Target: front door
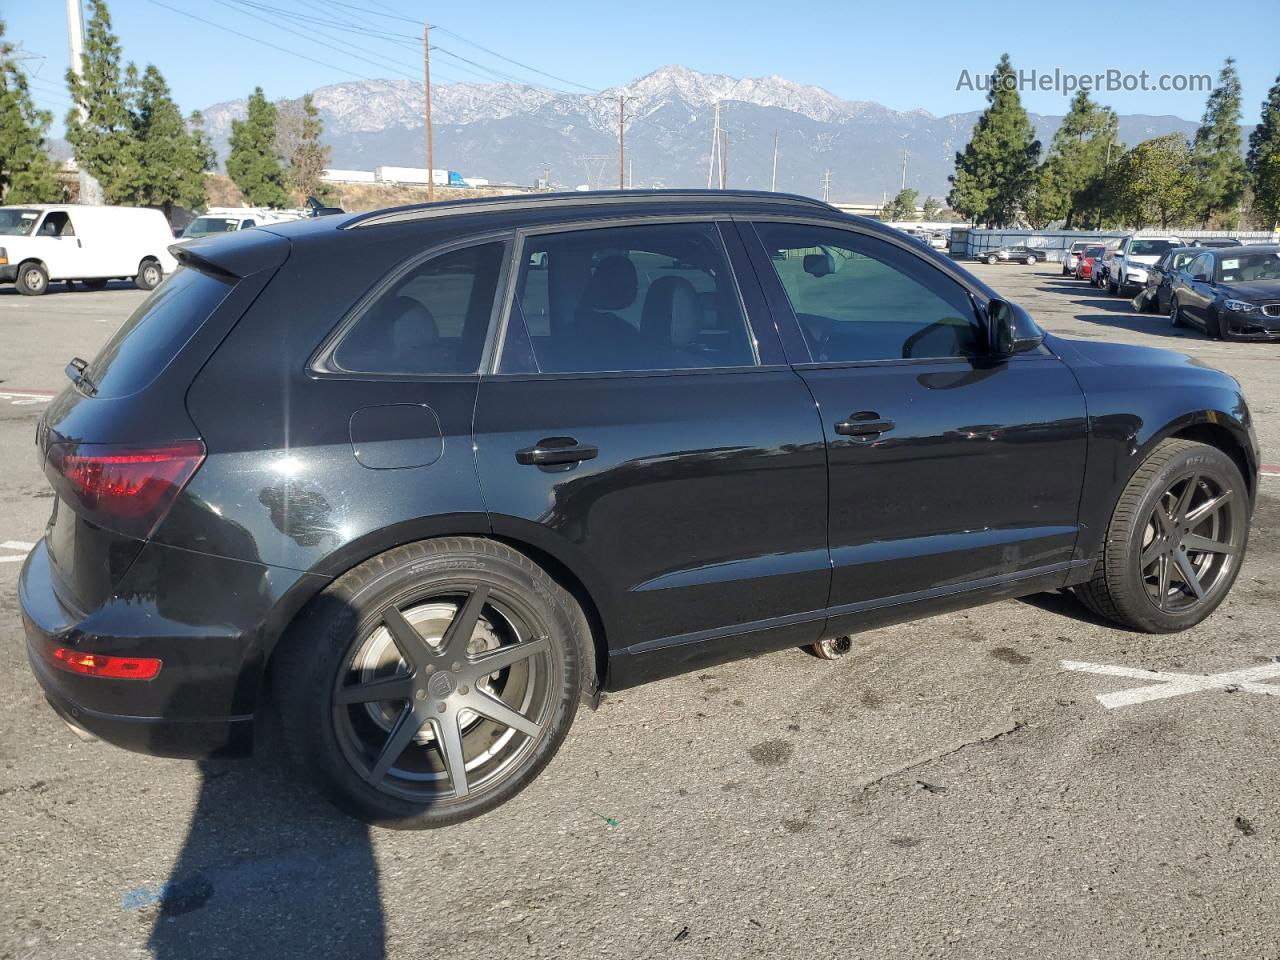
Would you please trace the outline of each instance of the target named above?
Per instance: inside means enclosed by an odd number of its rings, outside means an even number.
[[[830,543],[833,565],[830,634],[854,625],[864,611],[964,593],[1036,577],[1065,575],[1074,552],[1086,443],[1086,411],[1082,392],[1069,368],[1046,348],[998,361],[986,356],[986,337],[969,291],[943,268],[904,245],[838,226],[778,221],[755,223],[756,259],[781,324],[799,326],[792,350],[800,353],[796,367],[816,399],[826,434],[830,473]]]
[[[647,222],[530,233],[525,238],[497,371],[482,378],[474,425],[477,468],[495,532],[532,543],[582,578],[604,621],[610,653],[611,685],[618,686],[771,647],[815,641],[820,630],[831,579],[826,540],[826,472],[822,430],[808,388],[783,359],[758,288],[739,290],[722,233],[715,222]],[[728,223],[728,243],[740,242]]]

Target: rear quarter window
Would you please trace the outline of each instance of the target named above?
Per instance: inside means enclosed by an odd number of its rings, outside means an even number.
[[[184,266],[174,273],[143,302],[116,332],[89,366],[88,373],[95,388],[94,396],[105,398],[127,396],[150,385],[233,289],[235,282]]]

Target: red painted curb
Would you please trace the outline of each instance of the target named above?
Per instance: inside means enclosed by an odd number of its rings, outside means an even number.
[[[1261,475],[1268,476],[1280,477],[1280,465],[1272,464],[1262,464],[1260,468]]]

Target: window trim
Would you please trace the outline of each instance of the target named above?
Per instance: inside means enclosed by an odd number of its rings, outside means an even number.
[[[305,367],[307,375],[316,379],[411,382],[460,381],[475,380],[489,372],[495,352],[496,330],[499,319],[498,312],[505,301],[513,263],[514,230],[508,228],[459,237],[430,246],[396,265],[372,285],[338,321],[309,358]],[[364,315],[368,308],[408,273],[429,260],[461,250],[496,242],[504,245],[499,261],[499,271],[484,342],[476,371],[466,373],[429,373],[423,374],[350,371],[337,365],[333,359],[340,344]]]
[[[644,376],[672,376],[714,373],[738,373],[787,368],[782,364],[761,364],[760,359],[759,332],[748,310],[737,272],[734,268],[730,251],[722,233],[725,224],[733,226],[732,218],[723,214],[684,214],[632,215],[526,226],[516,229],[506,292],[497,340],[485,375],[505,379],[603,379]],[[704,224],[714,228],[745,326],[754,363],[746,365],[680,368],[650,368],[638,370],[580,371],[548,371],[499,373],[498,369],[506,344],[506,339],[521,275],[525,265],[526,242],[539,236],[599,229],[688,224]]]
[[[870,360],[820,361],[813,358],[789,297],[768,256],[767,248],[755,227],[757,223],[783,223],[837,230],[890,244],[957,283],[969,298],[975,324],[986,338],[982,314],[990,297],[950,262],[939,262],[922,255],[918,245],[905,238],[898,238],[847,220],[809,216],[770,214],[738,214],[733,215],[755,261],[758,275],[762,272],[760,262],[768,266],[759,279],[772,308],[779,295],[785,308],[777,320],[779,326],[787,325],[792,334],[783,340],[802,346],[806,359],[793,360],[789,366],[799,370],[858,368],[888,365],[905,366],[928,364],[959,364],[990,363],[996,359],[985,342],[983,354],[966,357],[889,358]],[[1037,351],[997,358],[1003,363],[1059,359],[1043,344]]]

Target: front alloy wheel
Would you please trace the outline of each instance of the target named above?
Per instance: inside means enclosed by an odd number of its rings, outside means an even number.
[[[1238,573],[1247,543],[1250,508],[1249,490],[1235,461],[1219,448],[1191,441],[1174,439],[1162,441],[1134,472],[1116,505],[1092,580],[1075,588],[1082,601],[1096,613],[1131,628],[1156,634],[1188,629],[1211,614],[1225,598]]]

